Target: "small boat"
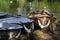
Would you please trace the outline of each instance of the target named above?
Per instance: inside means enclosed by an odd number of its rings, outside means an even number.
[[[8,14],[5,16],[3,17],[5,18],[1,18],[0,21],[0,32],[1,34],[3,30],[3,34],[5,34],[7,36],[8,34],[9,38],[9,39],[13,37],[13,34],[15,38],[18,38],[20,36],[21,30],[22,28],[26,30],[25,31],[28,33],[31,33],[34,28],[34,25],[33,20],[32,20],[27,17],[22,16],[20,15],[21,16],[16,16]],[[4,38],[4,35],[2,35],[3,36]],[[24,31],[23,30],[23,32],[24,32]],[[16,35],[16,33],[17,33],[17,34]]]

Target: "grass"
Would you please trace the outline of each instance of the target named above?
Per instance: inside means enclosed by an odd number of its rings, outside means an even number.
[[[60,1],[57,0],[57,1],[48,1],[48,0],[43,0],[38,2],[37,0],[32,1],[32,5],[34,10],[41,10],[44,6],[48,8],[53,9],[55,15],[57,16],[57,19],[59,21],[60,20]],[[27,13],[28,11],[29,2],[27,2],[27,0],[25,0],[25,3],[24,4],[22,0],[17,0],[16,3],[14,3],[16,7],[16,8],[10,8],[10,0],[0,0],[0,11],[2,11],[2,12],[9,12],[14,14],[17,14],[17,7],[19,7],[20,8],[20,13],[23,13],[23,7],[25,5],[25,11]],[[13,5],[12,5],[13,6]],[[19,5],[19,6],[18,6]]]

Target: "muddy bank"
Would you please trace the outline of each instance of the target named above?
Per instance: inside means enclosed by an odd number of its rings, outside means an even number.
[[[53,34],[49,32],[47,33],[45,33],[39,30],[35,30],[37,31],[34,31],[33,36],[34,34],[34,39],[37,40],[60,40],[60,37],[59,34],[60,36],[59,32],[56,31],[56,34]]]

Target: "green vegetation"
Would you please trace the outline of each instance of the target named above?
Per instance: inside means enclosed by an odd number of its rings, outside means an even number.
[[[30,1],[32,4],[32,8],[35,10],[40,10],[44,7],[46,7],[50,9],[53,9],[54,12],[57,17],[57,20],[60,20],[59,17],[60,19],[60,0],[12,0],[13,2],[14,3],[10,3],[11,0],[0,0],[0,11],[12,13],[17,14],[17,8],[20,8],[20,13],[25,13],[23,12],[27,13],[29,9],[30,5],[29,6]]]
[[[9,7],[9,1],[7,0],[0,0],[0,11],[5,11],[3,12],[7,11],[8,13]]]

